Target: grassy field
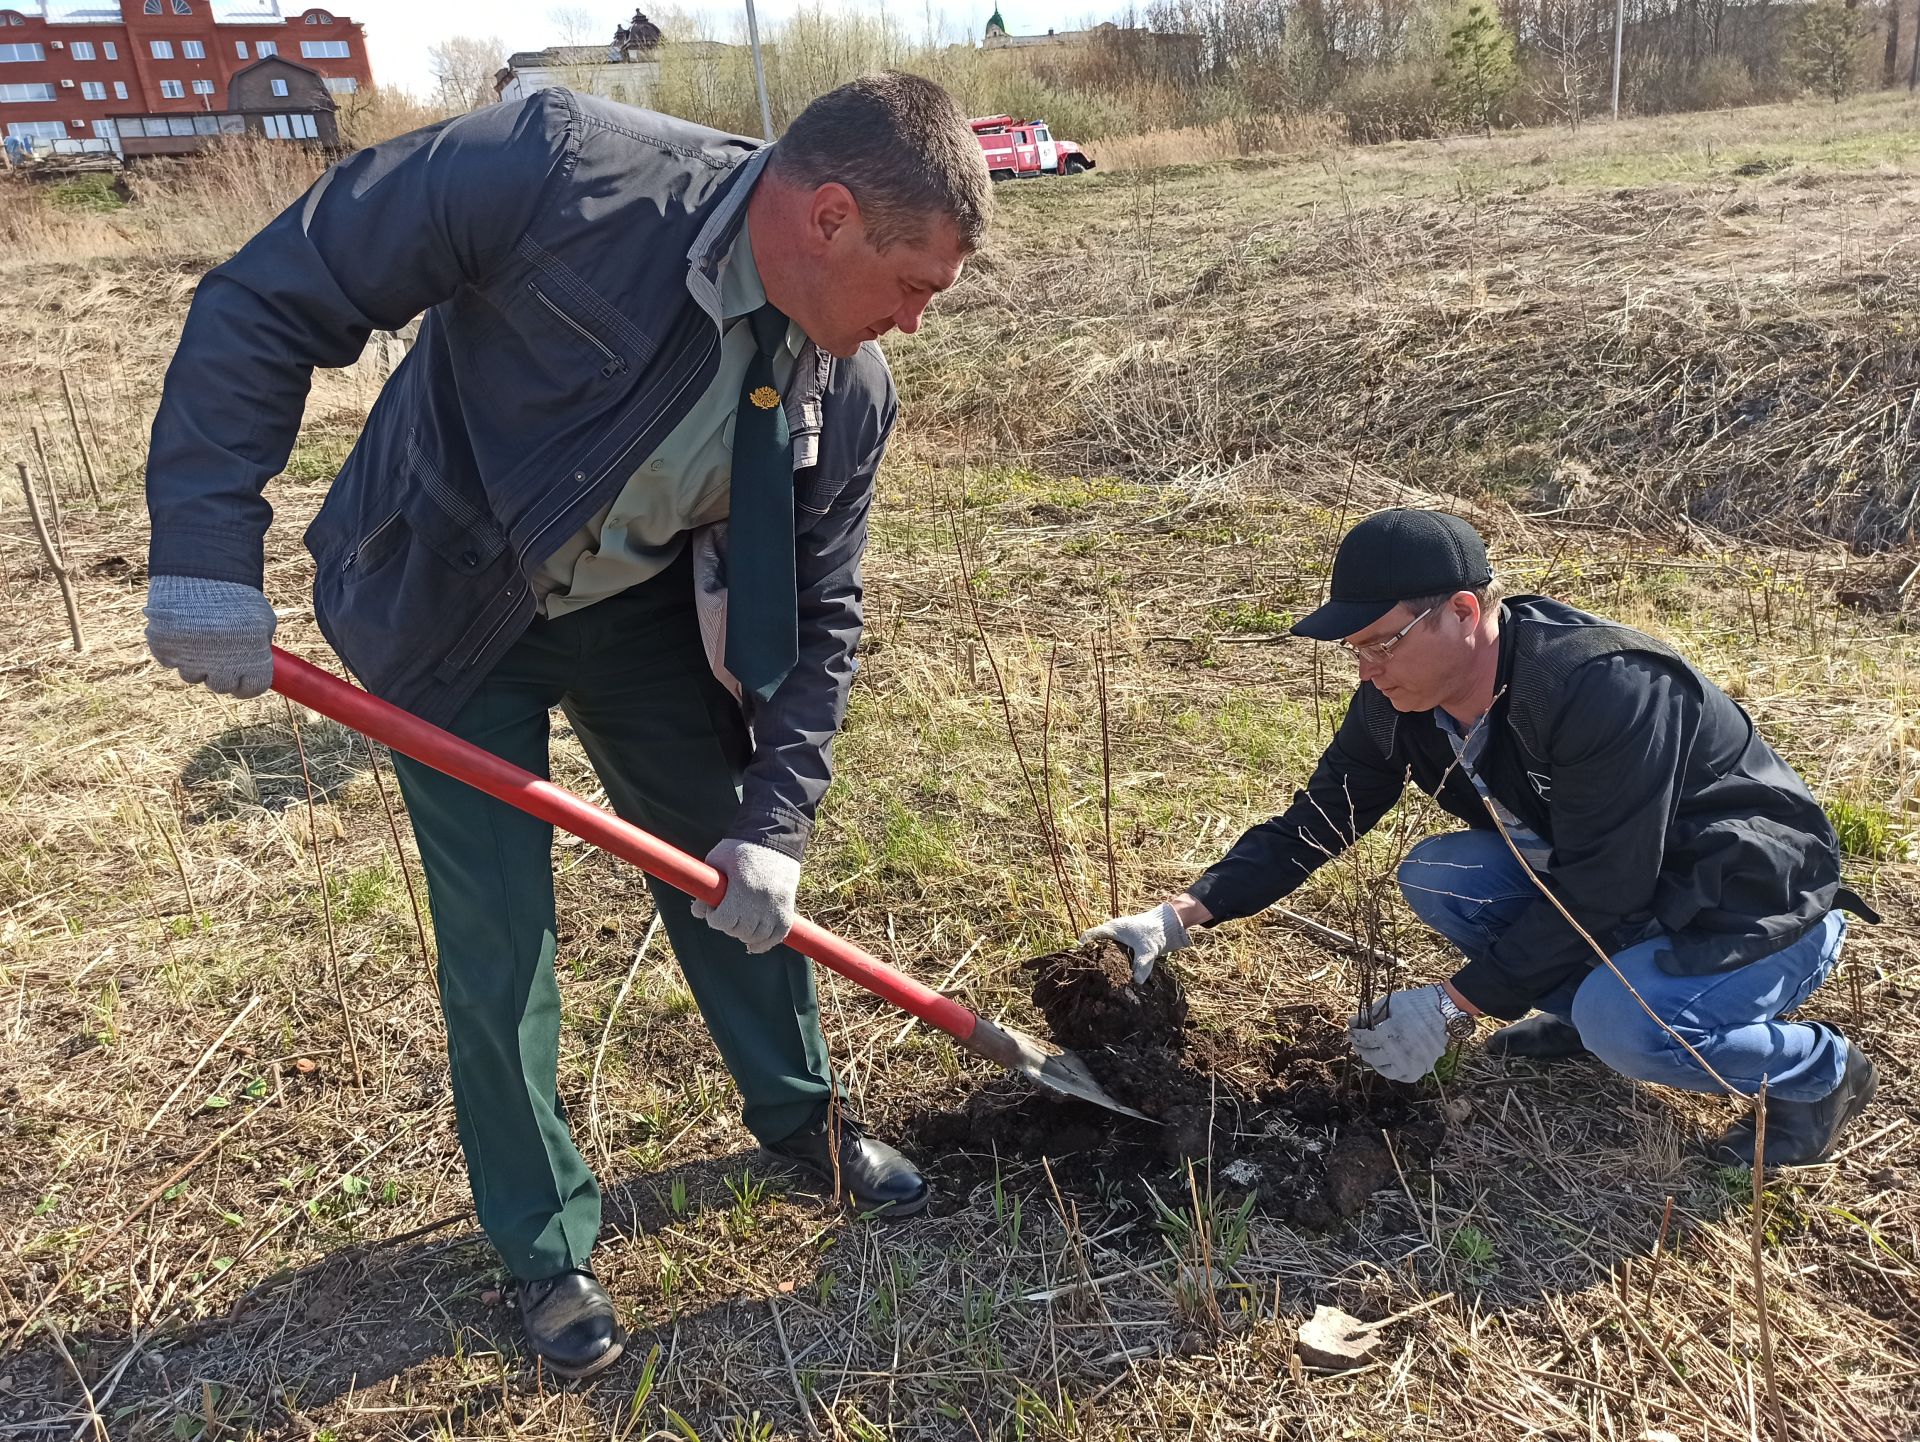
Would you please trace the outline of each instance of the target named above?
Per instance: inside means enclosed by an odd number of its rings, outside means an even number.
[[[144,658],[141,438],[196,275],[299,177],[263,171],[219,209],[161,189],[120,211],[37,213],[1,261],[0,340],[17,376],[0,403],[0,1238],[0,1437],[144,1438],[1475,1438],[1741,1439],[1774,1435],[1752,1260],[1762,1257],[1779,1414],[1792,1438],[1899,1439],[1920,1430],[1920,950],[1910,923],[1920,802],[1912,635],[1920,109],[1874,99],[1140,171],[1007,188],[995,240],[918,336],[891,345],[904,411],[874,524],[864,664],[802,896],[809,914],[982,1011],[1040,1031],[1019,962],[1068,941],[1076,918],[1134,909],[1187,882],[1305,775],[1351,685],[1338,660],[1283,634],[1322,586],[1332,542],[1351,518],[1383,503],[1447,503],[1484,527],[1505,577],[1665,635],[1743,702],[1836,815],[1854,883],[1886,913],[1811,1007],[1861,1038],[1881,1066],[1881,1095],[1832,1165],[1762,1179],[1704,1166],[1688,1148],[1729,1116],[1720,1100],[1634,1087],[1585,1062],[1544,1069],[1467,1054],[1419,1102],[1447,1135],[1431,1164],[1401,1166],[1361,1214],[1324,1233],[1276,1221],[1207,1169],[1147,1179],[1180,1203],[1160,1211],[1079,1160],[921,1154],[943,1186],[932,1216],[899,1225],[847,1219],[758,1159],[634,873],[581,845],[556,847],[565,1027],[561,1092],[609,1196],[598,1266],[634,1330],[629,1359],[589,1386],[530,1369],[493,1258],[473,1225],[451,1112],[417,862],[384,757],[317,718],[184,690]],[[1358,984],[1352,959],[1278,917],[1227,927],[1176,960],[1201,1034],[1284,1041],[1284,1007],[1345,1017]],[[827,1035],[867,1117],[910,1138],[977,1093],[1014,1094],[940,1038],[828,978]],[[285,646],[324,662],[298,537],[379,387],[378,357],[320,378],[276,505],[267,574]],[[1376,914],[1417,980],[1449,965],[1390,898],[1391,856],[1437,821],[1412,803],[1397,824],[1288,903],[1342,930]],[[86,649],[77,654],[14,476],[45,434]],[[1293,1333],[1324,1302],[1381,1325],[1370,1364],[1342,1375],[1301,1366]],[[1068,900],[1008,738],[1008,717],[1044,785]],[[555,779],[596,796],[581,752],[563,733]],[[1102,670],[1111,757],[1111,883],[1103,779]]]

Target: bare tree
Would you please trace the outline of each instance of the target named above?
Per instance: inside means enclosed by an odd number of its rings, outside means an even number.
[[[435,84],[437,100],[446,108],[458,111],[476,109],[496,100],[495,77],[506,61],[506,45],[497,37],[476,37],[455,34],[429,48],[429,68]]]
[[[607,29],[597,21],[593,11],[586,6],[559,6],[548,11],[547,19],[557,43],[564,45],[587,45],[607,39]]]

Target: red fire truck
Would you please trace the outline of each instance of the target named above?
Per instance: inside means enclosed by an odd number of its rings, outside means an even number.
[[[1045,120],[1017,120],[1008,115],[972,118],[970,124],[986,156],[992,178],[996,181],[1051,174],[1074,175],[1093,168],[1096,162],[1074,142],[1054,140]]]

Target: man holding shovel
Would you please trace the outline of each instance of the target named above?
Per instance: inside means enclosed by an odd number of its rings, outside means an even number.
[[[1358,1057],[1392,1080],[1417,1081],[1486,1014],[1512,1021],[1487,1038],[1489,1052],[1546,1059],[1590,1053],[1626,1077],[1692,1090],[1769,1094],[1765,1159],[1781,1166],[1823,1161],[1875,1091],[1875,1067],[1862,1050],[1828,1023],[1783,1021],[1833,970],[1851,912],[1878,920],[1840,881],[1837,837],[1820,806],[1732,700],[1662,642],[1540,596],[1502,597],[1481,539],[1464,520],[1433,511],[1389,510],[1362,520],[1339,545],[1328,602],[1295,625],[1294,634],[1342,645],[1356,660],[1361,682],[1312,778],[1285,813],[1255,827],[1187,891],[1144,914],[1113,920],[1087,934],[1126,945],[1142,980],[1158,957],[1188,944],[1188,928],[1250,915],[1272,904],[1379,822],[1410,780],[1467,827],[1414,845],[1398,872],[1410,908],[1462,952],[1464,964],[1445,982],[1393,993],[1349,1027]],[[1755,1127],[1747,1115],[1709,1145],[1723,1163],[1752,1165]]]
[[[726,897],[711,909],[659,884],[653,894],[690,988],[743,1097],[745,1124],[772,1153],[842,1187],[856,1208],[906,1216],[926,1205],[927,1185],[901,1153],[838,1118],[810,967],[785,946],[812,816],[830,781],[829,746],[843,718],[861,620],[860,564],[875,476],[895,417],[895,393],[876,338],[912,330],[981,241],[992,207],[986,165],[963,115],[936,84],[882,73],[820,97],[769,147],[559,89],[476,112],[350,156],[200,286],[155,421],[148,487],[153,526],[148,640],[156,659],[218,692],[252,697],[271,685],[274,612],[262,592],[265,483],[286,465],[314,367],[350,364],[374,331],[426,317],[308,531],[320,628],[367,689],[524,768],[546,775],[550,708],[561,706],[619,813],[724,873]],[[588,1267],[601,1201],[556,1097],[559,1007],[549,826],[423,765],[395,756],[430,886],[458,1127],[481,1223],[514,1274],[529,1347],[563,1374],[590,1375],[615,1360],[623,1344],[612,1304]]]

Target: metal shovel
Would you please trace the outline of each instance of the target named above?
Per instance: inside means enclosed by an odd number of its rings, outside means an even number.
[[[342,680],[275,646],[273,688],[288,698],[634,864],[651,876],[711,905],[724,895],[725,878],[715,869],[603,809]],[[862,949],[802,917],[786,938],[787,946],[951,1036],[968,1052],[1025,1076],[1043,1088],[1143,1120],[1152,1119],[1115,1101],[1103,1090],[1081,1060],[1070,1052],[1053,1052],[1020,1031],[988,1021],[952,999],[885,965]]]

